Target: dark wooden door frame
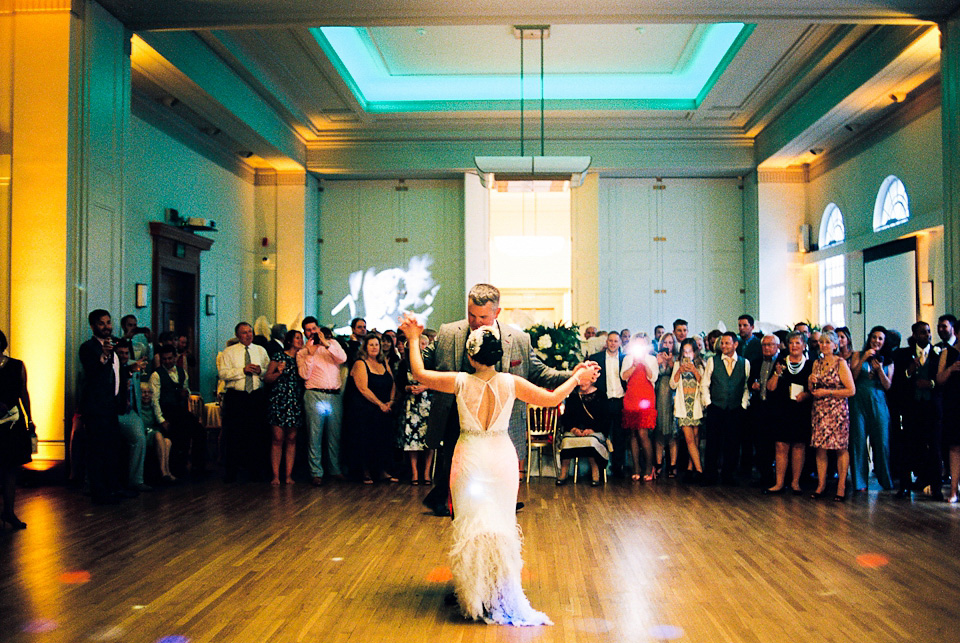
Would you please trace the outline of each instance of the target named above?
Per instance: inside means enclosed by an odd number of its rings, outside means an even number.
[[[160,222],[150,222],[150,230],[153,240],[152,293],[152,329],[156,337],[160,334],[162,321],[160,301],[162,272],[165,269],[192,275],[194,282],[194,334],[192,350],[197,358],[201,355],[199,343],[200,293],[200,260],[201,252],[209,250],[215,241]]]

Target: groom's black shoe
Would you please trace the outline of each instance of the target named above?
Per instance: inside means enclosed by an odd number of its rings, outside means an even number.
[[[429,497],[423,500],[422,502],[435,516],[444,517],[450,516],[450,512],[449,509],[445,503],[439,503],[429,502]]]
[[[444,595],[444,604],[448,606],[454,606],[458,604],[457,598],[455,592],[450,592]]]
[[[524,502],[517,502],[516,505],[515,511],[518,512],[522,509],[524,508],[525,504]]]

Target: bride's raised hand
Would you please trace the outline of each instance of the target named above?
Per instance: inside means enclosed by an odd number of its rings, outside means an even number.
[[[420,337],[424,328],[417,320],[415,316],[410,313],[404,313],[400,321],[398,329],[403,331],[408,340],[411,339]]]

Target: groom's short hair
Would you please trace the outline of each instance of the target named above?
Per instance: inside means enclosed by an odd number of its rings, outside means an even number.
[[[489,284],[480,283],[473,286],[468,293],[468,298],[474,305],[481,306],[491,303],[496,307],[499,307],[500,293],[497,288]]]

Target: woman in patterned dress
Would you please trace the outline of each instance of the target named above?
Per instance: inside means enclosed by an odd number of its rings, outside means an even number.
[[[400,361],[397,371],[397,388],[404,392],[404,411],[400,416],[399,446],[408,456],[411,468],[411,485],[425,484],[432,485],[431,474],[433,451],[426,446],[425,437],[431,405],[430,391],[414,379],[410,370],[409,356]],[[424,333],[420,339],[421,351],[429,345],[430,338]],[[422,460],[423,470],[421,477],[419,464]]]
[[[296,362],[296,354],[304,345],[303,337],[300,331],[292,330],[287,332],[284,338],[284,351],[277,353],[269,365],[264,381],[273,385],[269,393],[268,418],[272,430],[271,461],[273,476],[271,484],[277,487],[281,482],[279,474],[281,459],[285,456],[285,475],[283,481],[286,485],[292,483],[291,476],[295,455],[297,429],[303,425],[304,417],[303,401],[304,391],[304,383],[299,375]]]
[[[845,488],[850,459],[848,450],[849,434],[849,413],[848,398],[856,393],[852,374],[845,360],[837,355],[838,337],[834,331],[828,330],[821,333],[818,342],[822,356],[815,362],[808,382],[810,391],[813,397],[811,446],[816,449],[816,463],[818,482],[817,488],[811,497],[817,499],[824,497],[827,479],[828,450],[837,450],[838,478],[838,487],[833,499],[839,502],[845,501]]]
[[[683,433],[689,454],[688,467],[688,474],[697,478],[701,477],[703,473],[699,450],[699,431],[702,421],[703,413],[701,403],[701,384],[705,365],[695,338],[687,338],[680,344],[679,359],[675,362],[669,384],[675,391],[673,413]]]

